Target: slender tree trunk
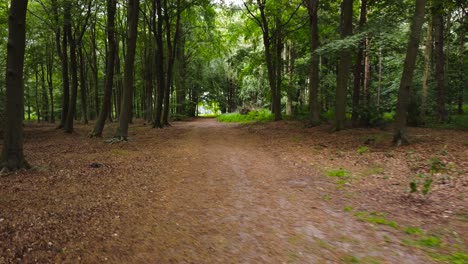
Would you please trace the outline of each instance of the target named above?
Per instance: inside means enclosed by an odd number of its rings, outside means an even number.
[[[157,27],[155,24],[153,27],[155,31],[154,33],[156,40],[157,47],[156,51],[156,55],[157,91],[156,106],[155,119],[153,124],[153,128],[162,128],[163,124],[161,121],[163,111],[162,107],[164,99],[165,83],[164,57],[163,34],[162,4],[161,0],[155,0],[155,4],[153,7],[153,23],[156,24],[156,18],[155,14],[157,13]]]
[[[320,108],[318,100],[319,92],[318,94],[320,81],[319,78],[319,56],[315,53],[319,45],[318,18],[318,8],[319,0],[306,0],[306,6],[308,10],[309,17],[310,31],[310,40],[309,44],[311,49],[311,62],[309,76],[309,101],[310,121],[310,125],[313,126],[320,124]]]
[[[39,71],[37,65],[36,65],[34,70],[35,74],[35,104],[37,120],[38,124],[41,120],[41,104],[39,98]]]
[[[92,137],[101,137],[105,124],[105,122],[108,116],[111,103],[112,89],[114,80],[115,58],[116,51],[115,30],[115,22],[116,4],[116,0],[107,0],[107,39],[109,44],[109,49],[106,55],[106,70],[105,83],[103,103],[102,104],[98,119],[95,124],[94,128],[91,134]]]
[[[49,104],[48,99],[47,90],[45,82],[45,73],[44,64],[42,61],[40,65],[41,69],[41,84],[42,104],[42,108],[41,110],[43,114],[43,120],[45,121],[49,121],[49,112],[48,114],[49,108]]]
[[[26,20],[26,15],[28,0],[12,0],[10,7],[8,21],[8,37],[7,54],[6,77],[6,91],[5,114],[5,122],[2,155],[0,161],[0,169],[10,171],[30,167],[24,156],[23,149],[23,130],[24,92],[23,73],[25,46]]]
[[[443,12],[444,14],[443,4],[442,0],[434,0],[433,12],[433,16],[434,40],[435,44],[434,47],[435,75],[436,82],[437,104],[437,112],[438,122],[443,123],[447,122],[448,116],[445,99],[445,67],[444,44],[444,21]]]
[[[428,81],[430,74],[431,64],[432,42],[432,24],[430,20],[427,26],[426,42],[425,43],[424,58],[425,62],[424,65],[424,69],[422,83],[422,91],[420,117],[422,123],[424,124],[426,119],[427,106],[428,86]]]
[[[393,140],[395,144],[399,145],[408,143],[407,126],[407,117],[410,94],[410,88],[412,83],[420,39],[422,26],[424,22],[424,17],[426,0],[416,0],[416,7],[411,26],[406,56],[403,69],[402,77],[400,83],[395,121],[394,136]]]
[[[83,53],[83,46],[82,48],[81,44],[78,50],[80,63],[80,84],[81,114],[81,120],[83,124],[88,124],[88,119],[87,102],[86,73],[85,71],[86,65],[85,59]]]
[[[380,46],[379,51],[379,62],[378,79],[377,96],[377,106],[380,106],[381,99],[382,81],[382,73],[383,67],[382,62],[383,60],[382,49]]]
[[[68,37],[70,45],[70,66],[72,83],[71,90],[69,106],[69,111],[68,111],[64,129],[66,133],[73,133],[73,128],[74,120],[76,112],[76,107],[78,87],[78,72],[76,53],[76,49],[77,45],[72,33],[72,29],[71,24],[67,29],[66,33]]]
[[[62,53],[61,57],[62,63],[62,75],[63,89],[62,108],[61,119],[58,128],[64,128],[66,121],[69,109],[69,103],[70,97],[69,92],[70,86],[69,82],[68,55],[68,38],[67,33],[68,27],[71,27],[70,23],[71,23],[69,19],[65,19],[64,23],[62,41]]]
[[[130,121],[132,108],[131,108],[133,92],[134,88],[133,86],[134,80],[134,64],[136,48],[138,19],[139,9],[139,0],[128,0],[128,33],[127,50],[124,69],[125,79],[121,111],[119,121],[119,126],[116,132],[115,137],[121,140],[127,140],[128,134],[128,126]]]
[[[359,115],[361,106],[360,102],[361,98],[361,87],[364,68],[363,65],[364,50],[365,40],[364,38],[360,43],[356,59],[356,63],[354,75],[353,95],[352,118],[352,123],[353,127],[357,127],[359,124]],[[363,28],[367,22],[367,0],[361,0],[360,13],[359,25],[359,29]]]
[[[335,126],[336,132],[345,129],[346,117],[346,105],[347,89],[348,85],[350,68],[351,64],[351,52],[348,48],[344,50],[340,51],[340,60],[338,68],[337,84],[336,93],[335,116]],[[353,5],[353,0],[343,0],[341,8],[341,38],[344,39],[352,34],[352,27]]]
[[[53,51],[54,50],[49,48],[47,54],[46,60],[47,78],[48,89],[50,100],[50,121],[51,123],[55,123],[55,116],[53,88],[53,62],[54,60]]]
[[[98,65],[96,37],[96,23],[94,23],[92,33],[91,35],[92,39],[92,48],[93,46],[92,55],[93,74],[94,94],[95,110],[96,116],[99,116],[99,111],[100,107],[99,100],[99,86],[98,69]],[[109,16],[109,11],[107,11]]]
[[[465,36],[465,28],[462,26],[460,34],[460,44],[459,48],[460,60],[459,73],[460,71],[459,77],[461,81],[461,84],[458,93],[457,104],[458,102],[457,112],[460,116],[464,113],[463,108],[463,98],[464,93],[465,81],[464,81],[466,78],[463,71],[464,67],[464,56]],[[464,25],[465,17],[463,17],[460,25]]]

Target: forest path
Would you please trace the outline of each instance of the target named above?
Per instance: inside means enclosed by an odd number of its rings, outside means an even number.
[[[292,166],[284,163],[273,149],[280,146],[271,146],[269,142],[236,126],[221,124],[213,119],[200,119],[193,122],[175,123],[170,130],[177,131],[178,136],[168,141],[178,147],[169,149],[172,154],[171,158],[166,160],[166,168],[172,168],[157,179],[164,187],[151,204],[147,204],[139,214],[147,215],[142,219],[153,219],[135,224],[133,228],[153,231],[135,239],[131,262],[150,262],[156,260],[163,263],[346,263],[355,259],[370,263],[377,261],[381,263],[428,263],[426,258],[420,258],[408,249],[394,244],[391,250],[382,242],[382,236],[392,237],[392,234],[380,233],[340,210],[329,208],[315,190],[321,188],[320,178],[313,175],[304,176]],[[132,230],[135,235],[139,230]]]
[[[136,124],[130,127],[130,142],[111,145],[103,143],[100,139],[88,139],[89,127],[79,126],[74,134],[66,135],[50,127],[41,126],[29,128],[26,134],[26,151],[38,166],[38,170],[26,172],[0,179],[0,263],[106,263],[385,263],[432,263],[431,259],[415,248],[403,245],[396,229],[385,226],[376,226],[364,221],[343,210],[345,205],[343,193],[322,172],[296,167],[297,157],[285,159],[296,147],[289,136],[280,141],[271,136],[279,131],[262,133],[269,127],[258,125],[245,126],[219,123],[213,119],[198,119],[190,122],[174,122],[172,127],[163,130],[151,129],[146,125]],[[111,127],[106,129],[109,134],[113,131]]]

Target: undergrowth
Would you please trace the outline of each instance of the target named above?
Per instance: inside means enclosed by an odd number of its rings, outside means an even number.
[[[241,114],[237,112],[235,113],[231,113],[223,114],[217,117],[218,121],[221,122],[232,123],[230,122],[238,123],[259,122],[266,122],[273,121],[274,119],[274,115],[268,110],[263,109],[261,110],[255,111],[251,111],[247,114]]]

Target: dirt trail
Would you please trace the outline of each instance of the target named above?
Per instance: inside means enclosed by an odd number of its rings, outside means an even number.
[[[112,263],[359,263],[406,263],[432,263],[431,259],[420,251],[397,242],[396,231],[390,228],[377,228],[343,211],[343,207],[330,205],[322,197],[324,189],[337,190],[312,171],[305,172],[280,157],[278,147],[267,139],[234,125],[223,125],[211,119],[203,119],[191,122],[176,122],[170,129],[152,130],[146,127],[137,127],[132,130],[133,142],[110,146],[87,138],[80,146],[81,154],[69,150],[70,146],[83,138],[85,131],[78,132],[68,144],[62,143],[52,146],[47,142],[37,148],[45,151],[47,145],[59,152],[53,154],[35,153],[34,160],[44,157],[42,170],[1,179],[0,228],[0,263],[21,262],[101,263],[106,261]],[[89,164],[97,161],[104,166],[90,169]],[[60,158],[66,158],[64,164],[52,166]]]
[[[127,260],[141,262],[157,260],[163,262],[186,263],[337,263],[355,258],[386,263],[408,262],[415,263],[427,263],[427,259],[395,244],[392,249],[379,242],[382,235],[340,211],[331,210],[313,190],[321,187],[315,186],[310,179],[298,177],[297,172],[273,154],[265,143],[241,130],[208,119],[189,123],[178,123],[171,129],[183,131],[175,141],[178,147],[172,150],[173,158],[166,165],[174,170],[164,178],[172,181],[168,189],[159,194],[159,199],[155,199],[156,207],[145,207],[143,211],[152,222],[145,221],[136,225],[136,230],[143,224],[145,230],[157,226],[154,232],[155,239],[145,245],[134,249]],[[142,243],[146,237],[139,237],[134,243]]]

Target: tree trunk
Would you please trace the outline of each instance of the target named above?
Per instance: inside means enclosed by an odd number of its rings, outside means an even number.
[[[115,22],[116,4],[116,0],[107,0],[107,39],[109,44],[109,49],[106,55],[106,72],[104,94],[103,102],[100,110],[98,119],[95,124],[93,131],[91,134],[92,137],[101,137],[105,124],[105,122],[108,116],[111,103],[112,89],[113,88],[115,63],[116,46],[115,35]]]
[[[83,124],[88,124],[88,119],[87,102],[86,73],[85,71],[86,65],[85,59],[83,53],[83,48],[81,44],[78,51],[79,55],[80,65],[80,83],[81,115],[81,120]]]
[[[351,63],[351,52],[349,49],[345,49],[340,52],[340,59],[338,67],[337,86],[336,91],[335,114],[335,130],[338,131],[345,129],[346,117],[346,106],[347,88],[348,84],[349,74]],[[352,34],[352,27],[353,5],[353,0],[343,0],[341,8],[341,38],[344,39]]]
[[[62,49],[61,47],[62,53],[61,57],[62,63],[62,75],[63,89],[62,108],[61,119],[58,128],[64,128],[66,121],[69,109],[69,103],[70,97],[69,92],[70,86],[69,82],[68,55],[68,42],[67,31],[69,26],[70,20],[65,19],[63,28]]]
[[[163,124],[161,121],[163,109],[162,108],[164,99],[165,83],[164,56],[163,35],[163,29],[162,8],[162,4],[161,0],[155,0],[153,8],[153,28],[157,46],[156,53],[156,65],[157,91],[155,119],[153,124],[153,128],[162,128]],[[156,12],[157,14],[157,27],[156,24]]]
[[[422,123],[424,124],[426,119],[427,106],[428,86],[428,81],[430,74],[431,64],[432,42],[432,24],[430,20],[427,26],[427,30],[425,46],[424,55],[424,69],[422,83],[422,92],[421,103],[420,118]]]
[[[411,26],[409,39],[407,47],[407,51],[402,74],[398,96],[393,142],[398,145],[404,144],[408,144],[407,125],[407,117],[410,94],[410,88],[412,83],[419,45],[422,26],[424,22],[424,17],[426,0],[416,0],[416,7]]]
[[[128,21],[128,33],[127,50],[124,69],[125,78],[124,82],[122,103],[120,116],[119,121],[119,126],[116,132],[115,137],[121,140],[127,140],[128,134],[128,126],[130,121],[132,108],[132,99],[134,87],[133,88],[134,78],[134,64],[136,48],[138,19],[139,9],[139,0],[128,0],[128,15],[127,13]]]
[[[71,22],[67,28],[66,35],[68,35],[70,46],[70,66],[72,83],[71,90],[70,98],[69,107],[66,120],[64,129],[66,133],[73,133],[73,128],[74,120],[76,112],[76,107],[78,87],[78,74],[76,52],[76,48],[77,46],[72,31],[71,21],[70,10],[68,10],[65,19]]]
[[[383,60],[382,49],[380,46],[379,50],[379,54],[378,79],[377,97],[377,106],[380,106],[381,97],[382,83],[382,73],[383,67],[382,62]]]
[[[310,43],[309,43],[311,50],[311,62],[309,76],[309,101],[310,121],[310,125],[313,126],[320,124],[320,107],[318,102],[319,82],[319,56],[315,52],[319,45],[318,18],[318,8],[319,0],[306,0],[306,6],[308,10],[309,17],[310,31]]]
[[[42,61],[40,65],[41,69],[41,84],[42,104],[42,108],[41,110],[43,114],[43,120],[45,121],[49,121],[49,104],[48,99],[47,90],[45,82],[45,73],[44,64]]]
[[[35,74],[35,105],[37,121],[38,122],[42,121],[41,120],[41,107],[39,99],[39,71],[37,65],[36,65],[34,70]]]
[[[363,62],[364,52],[365,38],[360,43],[356,59],[356,63],[354,75],[353,95],[352,108],[352,123],[353,127],[357,127],[359,124],[360,105],[362,81],[363,73]],[[359,29],[363,28],[367,21],[367,0],[361,0],[360,14],[359,25]]]
[[[458,102],[457,112],[460,116],[464,113],[463,108],[463,98],[465,83],[465,78],[466,78],[463,71],[464,67],[464,56],[465,36],[465,28],[462,26],[460,34],[460,44],[459,48],[460,60],[459,73],[460,71],[459,77],[461,81],[461,84],[458,93],[457,104]],[[465,17],[463,17],[460,25],[464,25]]]
[[[24,92],[23,73],[25,46],[26,20],[26,15],[28,0],[12,0],[10,7],[8,21],[8,37],[7,54],[6,77],[6,91],[5,114],[4,141],[0,164],[0,169],[10,171],[30,167],[25,159],[23,151],[23,130]]]
[[[437,104],[437,118],[439,123],[443,123],[447,122],[448,118],[447,110],[445,104],[445,67],[444,44],[444,21],[443,12],[444,14],[443,4],[442,0],[435,0],[432,12],[433,12],[432,23],[433,21],[434,35],[434,51],[435,73],[436,84]]]
[[[47,81],[50,100],[50,123],[54,123],[55,121],[54,105],[53,84],[53,64],[54,58],[53,49],[48,49],[46,60],[47,77]]]

